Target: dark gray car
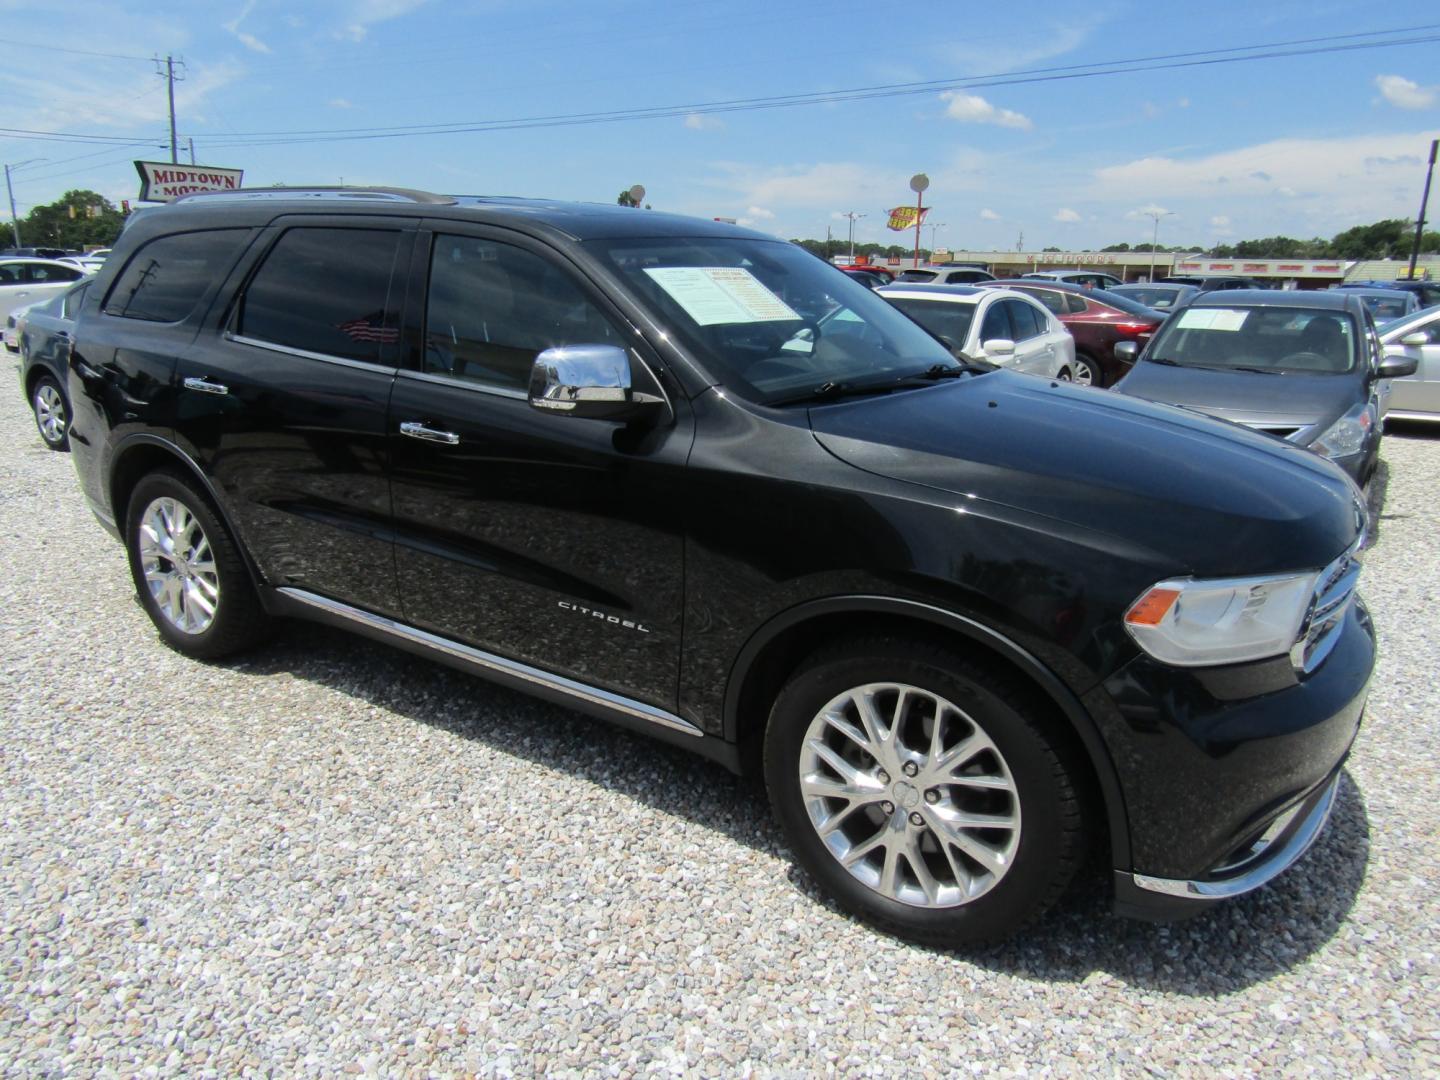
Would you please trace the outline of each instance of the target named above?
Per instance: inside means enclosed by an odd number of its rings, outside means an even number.
[[[86,279],[59,295],[27,309],[18,318],[17,338],[20,356],[20,381],[35,418],[38,430],[48,448],[59,451],[68,450],[68,430],[71,413],[66,387],[67,367],[72,347],[75,318],[92,281]]]
[[[1130,373],[1114,388],[1120,393],[1181,406],[1244,425],[1309,448],[1335,462],[1360,484],[1367,481],[1374,468],[1379,448],[1384,380],[1415,372],[1414,358],[1384,355],[1370,315],[1358,295],[1336,291],[1311,293],[1239,290],[1200,295],[1165,323]]]

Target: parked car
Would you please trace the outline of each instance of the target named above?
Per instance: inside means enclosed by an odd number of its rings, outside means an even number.
[[[899,272],[897,268],[889,266],[888,264],[871,262],[857,262],[840,268],[846,270],[861,271],[872,274],[882,279],[884,284],[892,282]]]
[[[10,247],[0,251],[0,258],[20,257],[50,259],[57,259],[68,254],[65,249],[46,247],[24,246],[20,247]]]
[[[64,256],[55,260],[76,266],[87,274],[95,272],[103,263],[104,259],[97,259],[86,256]]]
[[[1106,290],[1115,295],[1125,297],[1144,306],[1163,313],[1168,313],[1183,307],[1201,292],[1196,286],[1174,283],[1129,283],[1110,287]]]
[[[271,641],[270,619],[289,615],[346,627],[761,774],[797,861],[844,907],[892,931],[947,946],[1009,934],[1053,903],[1098,839],[1123,913],[1173,916],[1261,886],[1297,861],[1324,826],[1365,704],[1376,638],[1355,586],[1367,512],[1352,483],[1318,456],[1197,414],[960,361],[883,298],[792,244],[722,223],[592,204],[292,188],[194,195],[134,216],[83,300],[69,371],[71,450],[84,498],[125,548],[139,601],[166,644],[204,660]],[[1024,299],[989,291],[974,302],[1012,304],[1040,316]]]
[[[1110,274],[1096,271],[1079,269],[1070,269],[1066,270],[1038,271],[1021,275],[1022,278],[1064,283],[1089,288],[1109,288],[1123,283],[1120,279]]]
[[[1164,314],[1113,292],[1064,282],[1023,278],[996,282],[995,286],[1021,291],[1033,297],[1058,317],[1075,340],[1075,381],[1082,385],[1111,386],[1129,370],[1131,364],[1115,354],[1115,345],[1125,340],[1145,344],[1164,319]]]
[[[74,284],[63,293],[25,309],[17,327],[18,349],[20,356],[20,381],[31,407],[38,430],[48,448],[59,451],[68,449],[69,400],[66,386],[76,315],[92,282],[87,279]]]
[[[876,293],[939,338],[956,356],[977,360],[1029,374],[1071,382],[1075,366],[1075,343],[1061,322],[1030,296],[1001,289],[899,283],[879,289]]]
[[[889,278],[867,269],[858,269],[850,267],[840,267],[843,273],[867,287],[873,289],[889,283]]]
[[[1242,289],[1263,289],[1269,287],[1266,283],[1253,278],[1234,275],[1179,275],[1160,278],[1158,283],[1190,285],[1203,293]]]
[[[971,266],[955,267],[938,265],[916,267],[903,270],[896,276],[895,283],[921,283],[941,285],[967,285],[995,280],[995,275],[983,269]]]
[[[1403,318],[1420,310],[1419,297],[1416,293],[1386,288],[1349,288],[1346,292],[1361,299],[1377,324]]]
[[[1400,290],[1414,293],[1418,298],[1420,307],[1424,308],[1440,304],[1440,282],[1425,280],[1398,280],[1396,281],[1359,281],[1343,283],[1336,288],[1347,289],[1360,289],[1379,288]]]
[[[0,258],[0,316],[7,316],[14,308],[39,302],[67,289],[71,284],[86,275],[78,266],[56,260],[18,257],[14,258]]]
[[[1440,304],[1379,326],[1380,341],[1387,355],[1400,355],[1414,360],[1417,366],[1413,373],[1390,381],[1391,392],[1383,416],[1406,420],[1440,421]]]
[[[1337,463],[1359,484],[1367,482],[1375,467],[1381,438],[1382,381],[1415,373],[1416,360],[1379,353],[1373,322],[1360,297],[1350,291],[1282,292],[1256,290],[1204,294],[1166,323],[1116,390],[1120,393],[1183,406],[1235,422],[1310,449]]]

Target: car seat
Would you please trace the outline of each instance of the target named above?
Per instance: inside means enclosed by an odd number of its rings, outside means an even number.
[[[1317,370],[1342,371],[1348,366],[1347,341],[1343,330],[1338,321],[1331,316],[1317,316],[1309,321],[1300,334],[1297,348],[1293,354],[1310,353],[1325,359],[1322,365],[1310,360],[1301,366]]]

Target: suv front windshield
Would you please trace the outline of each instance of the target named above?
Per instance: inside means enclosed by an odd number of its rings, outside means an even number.
[[[728,237],[655,237],[588,241],[585,245],[613,269],[722,385],[761,405],[784,402],[828,386],[854,388],[888,385],[941,368],[961,370],[945,346],[862,284],[791,243]]]
[[[1145,360],[1188,367],[1330,374],[1347,372],[1355,369],[1357,333],[1352,318],[1344,312],[1268,307],[1192,307],[1182,310],[1164,326],[1146,354]]]

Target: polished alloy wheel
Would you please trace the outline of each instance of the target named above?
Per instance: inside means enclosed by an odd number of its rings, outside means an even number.
[[[149,503],[140,519],[137,539],[140,562],[146,586],[158,610],[171,625],[187,634],[200,634],[209,628],[215,619],[220,593],[219,578],[210,543],[193,512],[179,500],[162,496]]]
[[[66,411],[64,401],[58,389],[50,382],[43,382],[36,391],[33,402],[37,425],[45,441],[53,445],[58,445],[65,437],[67,425]]]
[[[964,905],[989,892],[1009,872],[1020,840],[1021,820],[1018,792],[1007,763],[987,733],[959,707],[935,693],[904,683],[872,683],[852,688],[831,700],[810,722],[799,755],[799,782],[808,818],[831,855],[857,880],[889,899],[925,909]]]
[[[1094,370],[1088,361],[1077,357],[1073,374],[1073,382],[1077,385],[1089,386],[1094,384],[1095,380]]]

